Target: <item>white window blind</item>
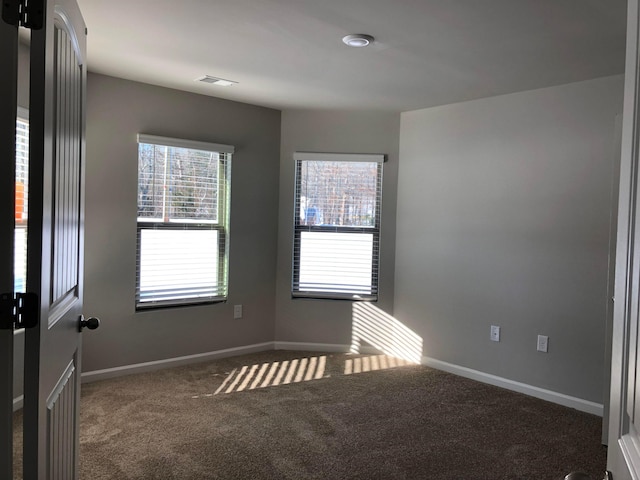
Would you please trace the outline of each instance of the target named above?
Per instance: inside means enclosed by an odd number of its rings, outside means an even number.
[[[228,286],[229,207],[231,156],[234,150],[232,146],[139,134],[138,139],[138,238],[136,308],[142,308],[189,304],[224,300],[227,296]]]
[[[292,295],[296,297],[366,299],[376,299],[378,291],[380,217],[383,155],[334,154],[297,152],[294,157],[296,162],[295,208]]]
[[[16,168],[15,191],[15,227],[14,232],[15,238],[14,261],[14,292],[26,292],[27,248],[27,223],[28,201],[28,178],[29,156],[29,132],[28,111],[19,108],[16,126]]]

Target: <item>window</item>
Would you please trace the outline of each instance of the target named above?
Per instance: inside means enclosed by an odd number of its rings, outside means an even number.
[[[296,297],[376,300],[378,292],[380,217],[383,155],[330,154],[296,152],[296,168],[294,238],[292,295]]]
[[[18,116],[16,126],[16,169],[15,192],[15,227],[14,231],[15,237],[14,260],[14,291],[24,293],[26,289],[27,247],[27,222],[28,178],[29,148],[29,132],[28,111],[18,107]]]
[[[136,307],[141,308],[223,301],[227,298],[228,282],[229,210],[231,156],[235,148],[231,146],[139,134],[138,139],[137,270]]]

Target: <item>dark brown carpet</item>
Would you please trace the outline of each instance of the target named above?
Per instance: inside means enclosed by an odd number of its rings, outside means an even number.
[[[326,480],[501,479],[562,479],[568,472],[582,470],[599,480],[605,470],[606,450],[600,443],[601,418],[418,365],[395,366],[389,357],[301,352],[271,351],[88,384],[82,386],[80,473],[81,480],[114,479]],[[20,431],[15,446],[20,449]]]

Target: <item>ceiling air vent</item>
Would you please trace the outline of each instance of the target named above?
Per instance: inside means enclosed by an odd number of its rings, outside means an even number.
[[[205,75],[194,80],[197,81],[209,84],[221,86],[231,86],[236,84],[239,82],[219,78],[208,75]]]

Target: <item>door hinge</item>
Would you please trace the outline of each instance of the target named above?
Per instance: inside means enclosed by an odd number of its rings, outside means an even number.
[[[39,306],[38,296],[34,293],[8,293],[0,295],[0,329],[9,329],[32,328],[38,325]]]
[[[2,18],[4,22],[14,26],[20,26],[37,31],[43,27],[44,11],[44,0],[2,0]]]

